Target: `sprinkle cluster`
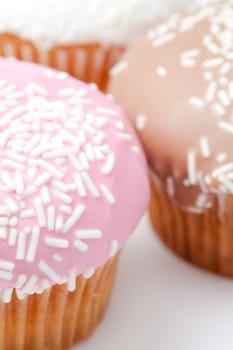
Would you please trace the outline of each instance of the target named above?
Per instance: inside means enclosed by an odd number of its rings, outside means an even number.
[[[0,248],[3,252],[0,256],[0,285],[5,285],[1,290],[1,297],[4,302],[10,302],[14,286],[19,299],[29,294],[39,293],[54,284],[68,282],[69,291],[74,290],[77,273],[75,268],[70,269],[68,274],[61,276],[59,270],[59,264],[63,264],[72,249],[81,254],[88,254],[89,244],[101,239],[109,232],[103,232],[100,227],[85,226],[82,220],[93,202],[98,201],[103,210],[108,212],[117,205],[117,196],[108,185],[117,162],[115,150],[111,148],[112,140],[108,139],[109,127],[113,132],[112,136],[120,149],[126,147],[137,160],[141,153],[139,146],[132,135],[125,126],[118,109],[95,105],[90,92],[96,89],[94,83],[88,87],[83,84],[78,88],[61,88],[51,97],[50,91],[37,82],[29,81],[22,90],[2,78],[0,85],[0,188],[1,195],[0,212]],[[67,74],[47,70],[43,73],[45,79],[62,81],[67,79]],[[117,240],[113,237],[109,250],[109,257],[113,257],[119,248]],[[90,266],[84,274],[87,279],[94,274],[94,267]],[[32,274],[24,272],[25,263],[32,270]],[[43,253],[44,247],[50,247],[49,256]],[[4,255],[4,248],[9,252]]]
[[[201,73],[202,85],[206,87],[204,95],[190,95],[188,102],[190,109],[211,115],[213,124],[219,129],[219,133],[223,131],[229,134],[233,134],[233,121],[232,117],[233,105],[233,0],[226,1],[216,0],[192,10],[184,15],[180,14],[174,15],[161,25],[149,31],[147,37],[153,48],[159,49],[173,43],[177,39],[187,32],[204,29],[204,33],[200,45],[194,46],[186,51],[180,52],[179,61],[180,67],[188,72],[194,70]],[[198,143],[198,147],[195,146],[187,151],[187,177],[183,181],[183,186],[187,187],[194,186],[198,186],[201,190],[192,209],[194,211],[198,212],[212,205],[208,192],[225,193],[233,193],[233,164],[229,157],[233,150],[226,150],[226,146],[223,141],[218,152],[211,149],[211,145],[214,141],[210,130],[210,134],[201,134]],[[155,67],[155,73],[159,79],[169,79],[169,68],[165,66],[162,64]],[[200,153],[202,159],[201,163],[211,161],[214,165],[214,169],[210,173],[203,173],[199,166],[198,158]],[[167,190],[170,196],[175,196],[176,192],[176,186],[173,177],[171,176],[166,179],[167,186]],[[187,44],[192,45],[192,41]],[[123,65],[126,66],[127,62]]]

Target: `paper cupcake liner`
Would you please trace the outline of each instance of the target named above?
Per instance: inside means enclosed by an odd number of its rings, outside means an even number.
[[[152,191],[150,207],[150,215],[152,224],[156,232],[162,241],[175,253],[190,262],[201,267],[226,276],[233,277],[233,195],[228,195],[216,196],[213,201],[213,206],[203,213],[199,214],[188,212],[179,207],[175,202],[167,193],[165,187],[161,181],[153,178],[151,182]]]
[[[21,60],[44,64],[45,65],[60,70],[65,71],[79,79],[89,83],[93,82],[97,84],[101,90],[105,91],[106,90],[109,78],[109,71],[120,58],[123,51],[123,48],[119,46],[102,46],[98,44],[77,45],[57,46],[47,51],[39,51],[32,42],[24,40],[16,36],[9,34],[0,34],[0,56],[11,57],[15,57]]]
[[[0,302],[0,350],[62,350],[69,349],[72,345],[85,339],[91,335],[103,317],[108,305],[116,272],[119,254],[107,262],[104,266],[97,269],[94,275],[90,279],[86,279],[82,276],[77,278],[77,286],[75,292],[69,292],[67,284],[61,285],[57,285],[39,295],[36,294],[29,296],[23,300],[19,300],[14,292],[11,302],[7,304]]]

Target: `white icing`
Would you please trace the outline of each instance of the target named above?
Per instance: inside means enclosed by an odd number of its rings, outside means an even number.
[[[27,40],[31,41],[42,49],[48,49],[56,45],[63,44],[93,43],[125,45],[129,43],[141,32],[145,30],[158,19],[186,5],[190,4],[190,0],[168,0],[164,1],[158,0],[6,0],[0,1],[0,32],[5,32],[18,35]]]

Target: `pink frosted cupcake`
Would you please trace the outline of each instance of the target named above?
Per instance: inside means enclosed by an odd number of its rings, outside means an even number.
[[[146,164],[140,145],[133,131],[126,120],[122,110],[108,98],[96,90],[94,85],[89,86],[64,74],[32,64],[21,63],[0,59],[0,153],[0,189],[1,193],[0,206],[0,287],[1,291],[0,314],[0,350],[67,349],[74,343],[84,339],[91,334],[105,313],[111,292],[120,250],[135,228],[146,209],[149,195]]]

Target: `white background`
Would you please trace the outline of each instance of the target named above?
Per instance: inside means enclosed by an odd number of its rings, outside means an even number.
[[[72,350],[189,350],[233,350],[233,280],[223,278],[195,268],[179,259],[166,250],[154,236],[146,218],[136,233],[131,239],[124,250],[111,303],[105,318],[92,338]]]

